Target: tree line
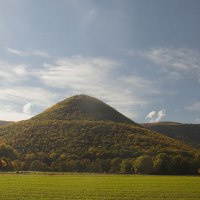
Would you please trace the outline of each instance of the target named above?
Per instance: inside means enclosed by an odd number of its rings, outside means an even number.
[[[176,155],[172,156],[165,153],[160,153],[155,156],[144,155],[134,158],[122,158],[118,157],[111,159],[103,159],[97,158],[92,160],[90,159],[67,159],[64,153],[58,156],[55,152],[49,154],[42,152],[38,153],[37,156],[33,153],[29,153],[24,157],[20,157],[20,155],[11,147],[9,145],[1,144],[0,147],[0,171],[42,171],[65,172],[83,172],[106,173],[112,173],[135,174],[160,174],[183,175],[195,175],[199,174],[200,164],[200,156],[198,153],[193,157],[189,157],[182,155]]]

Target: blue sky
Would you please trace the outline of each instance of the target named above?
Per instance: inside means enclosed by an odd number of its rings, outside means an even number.
[[[76,94],[84,93],[98,98],[104,101],[132,119],[138,122],[174,121],[190,123],[200,123],[200,0],[100,0],[14,0],[0,0],[0,120],[17,120],[27,119],[59,101]]]

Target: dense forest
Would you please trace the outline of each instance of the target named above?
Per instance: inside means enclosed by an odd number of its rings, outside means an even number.
[[[0,171],[24,171],[28,170],[35,171],[55,171],[78,172],[120,173],[164,174],[198,174],[198,170],[200,166],[200,155],[198,151],[179,141],[152,131],[146,129],[122,115],[111,107],[96,99],[85,95],[78,95],[65,100],[59,103],[40,114],[29,120],[4,125],[0,127]]]

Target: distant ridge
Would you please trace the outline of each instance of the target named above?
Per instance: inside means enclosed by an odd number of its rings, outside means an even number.
[[[79,120],[106,121],[110,121],[120,123],[132,124],[140,126],[125,116],[120,113],[116,110],[98,99],[87,95],[82,94],[80,95],[73,96],[62,101],[58,103],[46,110],[40,114],[32,118],[32,120]]]
[[[13,122],[11,121],[1,121],[0,119],[0,126],[5,125]]]
[[[155,131],[161,134],[177,139],[189,144],[196,148],[199,148],[200,150],[200,124],[185,124],[174,122],[159,122],[157,123],[146,123],[140,124],[145,128],[154,131]]]

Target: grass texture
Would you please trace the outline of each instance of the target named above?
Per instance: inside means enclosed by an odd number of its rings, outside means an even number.
[[[58,175],[36,174],[26,175],[4,174],[0,174],[0,199],[5,200],[23,200],[27,199],[32,200],[80,200],[149,200],[165,200],[163,199],[172,200],[200,200],[200,177],[190,176],[163,176],[117,175],[77,174]]]

